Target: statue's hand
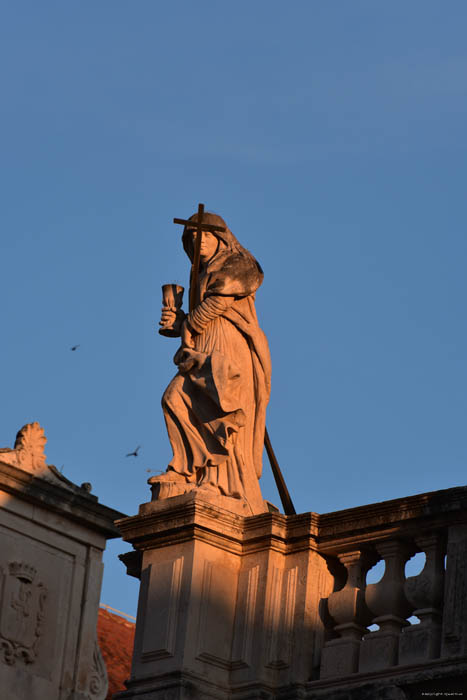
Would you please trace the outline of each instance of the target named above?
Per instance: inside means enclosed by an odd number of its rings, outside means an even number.
[[[159,325],[163,328],[168,328],[174,331],[179,335],[181,334],[181,327],[186,315],[184,313],[181,309],[176,309],[173,307],[162,307],[161,314],[161,319]]]
[[[166,327],[171,327],[175,324],[176,318],[176,310],[169,307],[162,307],[161,314],[161,319],[159,325]]]
[[[178,350],[174,357],[174,362],[178,367],[179,372],[183,374],[193,371],[195,372],[201,369],[207,359],[207,355],[196,351],[192,349],[181,346]]]

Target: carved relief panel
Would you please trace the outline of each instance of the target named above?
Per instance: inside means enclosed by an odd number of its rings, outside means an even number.
[[[212,561],[205,561],[204,566],[201,594],[199,622],[197,658],[210,664],[226,670],[231,669],[231,653],[237,591],[237,576],[234,569]]]
[[[298,566],[284,570],[277,567],[273,568],[266,605],[267,612],[266,619],[266,627],[268,631],[267,666],[273,668],[286,668],[290,665],[292,658],[293,625],[296,603]]]
[[[0,525],[0,538],[2,545],[0,552],[0,688],[14,677],[27,684],[26,678],[34,676],[39,684],[44,683],[44,695],[50,683],[59,683],[63,668],[63,657],[75,642],[79,620],[71,616],[70,609],[71,584],[75,578],[78,585],[84,574],[84,567],[78,566],[74,557],[45,543],[34,540]]]
[[[143,639],[143,645],[141,658],[143,662],[154,661],[175,656],[176,638],[180,603],[180,593],[184,558],[182,556],[174,559],[150,565],[149,602],[157,596],[161,602],[157,607],[154,622],[146,627]]]
[[[45,603],[48,594],[48,590],[37,575],[37,570],[31,565],[23,561],[10,561],[5,569],[1,570],[0,623],[0,636],[1,660],[11,666],[22,661],[27,664],[35,663],[38,653],[38,647],[42,636],[45,611]]]

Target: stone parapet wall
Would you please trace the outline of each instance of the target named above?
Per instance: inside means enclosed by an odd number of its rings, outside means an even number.
[[[141,583],[132,671],[127,690],[118,695],[119,700],[183,700],[187,698],[247,699],[259,698],[357,700],[368,698],[410,698],[430,688],[452,690],[467,688],[466,560],[467,526],[467,488],[463,487],[321,515],[310,513],[288,516],[273,512],[246,518],[221,508],[217,497],[198,492],[143,504],[138,515],[117,522],[124,539],[133,544],[135,552],[122,556],[130,574],[140,576]],[[426,566],[418,576],[405,578],[405,562],[419,550],[426,553]],[[378,583],[366,585],[366,573],[380,558],[386,562],[385,574]],[[422,621],[416,626],[407,622],[414,614]]]
[[[466,564],[467,526],[467,489],[462,487],[376,504],[338,513],[327,514],[320,517],[319,549],[340,572],[336,577],[336,589],[327,599],[326,607],[329,616],[326,625],[329,637],[322,654],[320,677],[335,679],[357,673],[362,674],[437,662],[439,669],[443,660],[465,659],[467,652],[467,611],[465,601],[467,594]],[[405,577],[405,563],[417,552],[424,552],[426,559],[424,569],[416,576]],[[385,564],[384,575],[378,583],[366,584],[367,570],[381,559]],[[420,624],[411,624],[409,619],[415,616]],[[378,628],[370,632],[370,625]]]

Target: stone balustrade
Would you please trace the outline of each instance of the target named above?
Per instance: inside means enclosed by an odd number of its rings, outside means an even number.
[[[327,615],[324,619],[328,632],[321,656],[320,680],[342,678],[354,675],[403,670],[409,666],[441,663],[445,660],[465,656],[467,651],[467,489],[462,487],[385,502],[320,516],[319,550],[335,567],[345,568],[344,585],[333,592],[326,601]],[[426,559],[424,568],[417,576],[405,577],[406,564],[416,552],[424,552]],[[367,573],[374,564],[382,560],[385,566],[382,578],[376,583],[366,583]],[[410,619],[418,618],[419,623],[413,624]]]
[[[194,698],[224,700],[411,700],[439,690],[441,694],[467,689],[467,486],[324,514],[308,513],[286,516],[274,511],[249,517],[220,508],[216,497],[200,491],[142,504],[138,515],[118,521],[124,539],[133,544],[134,551],[123,556],[130,575],[140,576],[141,583],[132,672],[120,700],[190,700]],[[406,576],[406,563],[419,551],[427,557],[422,571],[416,576]],[[377,583],[366,583],[369,570],[382,560],[385,573]]]

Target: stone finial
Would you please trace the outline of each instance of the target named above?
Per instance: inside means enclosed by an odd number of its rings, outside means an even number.
[[[97,500],[97,497],[90,495],[92,488],[90,482],[85,482],[79,487],[70,481],[59,472],[55,466],[47,464],[44,449],[47,439],[42,428],[37,421],[25,425],[18,431],[13,449],[7,448],[0,448],[0,462],[20,469],[33,477],[44,479],[61,487],[78,493],[82,496],[88,494],[92,500]]]
[[[47,441],[43,429],[38,422],[35,422],[24,425],[17,434],[14,447],[20,467],[29,468],[33,470],[40,470],[46,466],[46,456],[44,452],[44,448]]]

